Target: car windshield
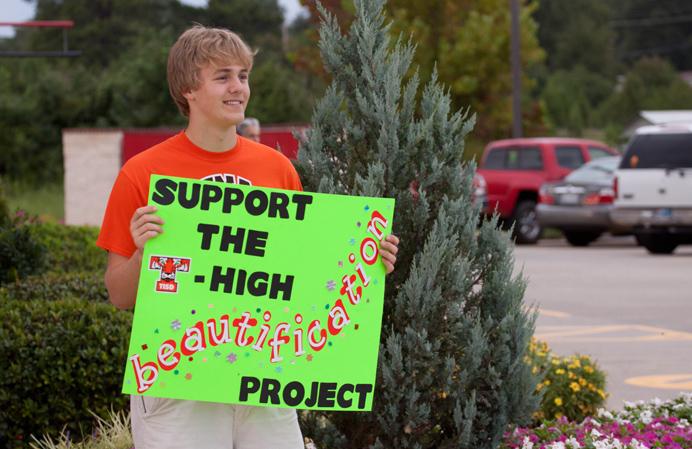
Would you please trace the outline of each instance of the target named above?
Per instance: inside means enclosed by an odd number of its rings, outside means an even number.
[[[572,172],[564,179],[568,182],[577,182],[581,183],[590,182],[609,182],[612,180],[614,172],[620,161],[620,157],[609,157],[593,160]]]
[[[621,164],[620,168],[627,169],[664,168],[672,169],[677,168],[692,168],[692,133],[680,133],[676,134],[654,134],[636,135],[630,143]]]

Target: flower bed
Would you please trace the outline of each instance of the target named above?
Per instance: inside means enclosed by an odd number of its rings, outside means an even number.
[[[571,422],[564,418],[552,421],[547,421],[535,428],[518,428],[506,435],[501,449],[649,449],[653,448],[672,449],[692,449],[692,394],[688,393],[669,401],[653,400],[649,402],[626,403],[624,410],[619,412],[610,412],[600,409],[596,417],[588,417],[580,423]]]

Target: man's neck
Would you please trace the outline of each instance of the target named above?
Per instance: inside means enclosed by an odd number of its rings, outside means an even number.
[[[191,119],[186,129],[185,133],[192,143],[201,148],[207,151],[214,152],[223,152],[233,148],[237,142],[236,128],[233,126],[229,128],[220,129],[208,124],[204,125],[199,124]]]

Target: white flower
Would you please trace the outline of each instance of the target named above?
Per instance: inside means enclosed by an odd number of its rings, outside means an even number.
[[[572,449],[581,449],[582,446],[580,444],[574,437],[570,437],[566,442],[566,446],[570,447]]]
[[[612,449],[613,446],[607,441],[605,440],[601,440],[599,441],[595,441],[593,442],[594,446],[595,449]]]
[[[549,449],[566,449],[565,445],[563,442],[557,441],[559,442],[554,442],[546,448]]]
[[[603,408],[599,408],[597,412],[597,416],[601,418],[612,419],[614,418],[612,414],[613,413],[611,413]]]
[[[595,429],[591,429],[590,436],[591,434],[592,438],[596,439],[602,435],[599,431]]]
[[[630,443],[632,449],[649,449],[647,446],[637,440],[633,438]]]
[[[640,415],[640,421],[645,424],[650,424],[652,420],[652,412],[648,410],[644,410]]]
[[[522,448],[520,449],[533,449],[533,444],[530,440],[528,436],[525,436],[523,440]]]

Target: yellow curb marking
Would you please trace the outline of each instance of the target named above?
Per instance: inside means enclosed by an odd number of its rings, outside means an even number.
[[[571,316],[570,314],[563,312],[552,310],[547,309],[539,308],[539,314],[542,315],[549,317],[562,318],[567,318]]]
[[[602,326],[547,326],[541,327],[535,337],[542,340],[550,340],[592,342],[635,342],[658,341],[692,341],[692,333],[672,330],[668,329],[642,325],[606,325]],[[644,335],[627,336],[617,335],[600,335],[598,334],[631,333],[633,332],[639,333]]]
[[[631,385],[642,387],[667,389],[682,390],[692,390],[692,374],[670,374],[668,375],[657,375],[634,377],[626,379],[624,383]]]

